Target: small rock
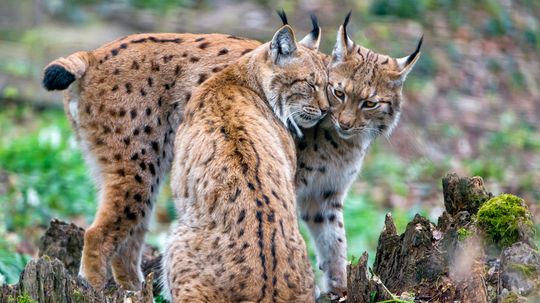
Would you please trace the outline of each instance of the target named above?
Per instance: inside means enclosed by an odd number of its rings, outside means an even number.
[[[501,276],[502,286],[507,289],[514,292],[519,295],[529,295],[535,288],[540,287],[540,253],[526,244],[521,242],[517,242],[511,246],[504,249],[501,256]]]

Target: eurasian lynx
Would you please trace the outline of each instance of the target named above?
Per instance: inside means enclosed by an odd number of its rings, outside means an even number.
[[[314,125],[323,117],[328,105],[325,91],[327,83],[326,68],[315,50],[318,46],[319,31],[296,44],[293,31],[287,24],[276,32],[272,41],[257,48],[200,86],[186,107],[185,120],[180,126],[175,140],[175,153],[171,181],[179,222],[170,238],[164,257],[164,279],[175,303],[182,302],[314,302],[314,280],[304,241],[298,229],[294,181],[296,165],[294,142],[287,125],[296,130]],[[299,114],[306,105],[310,107],[311,115]]]
[[[366,153],[373,139],[382,134],[388,136],[399,120],[402,97],[402,88],[405,78],[417,61],[422,40],[413,54],[404,58],[396,59],[377,54],[354,43],[347,35],[346,28],[350,13],[337,33],[337,40],[329,66],[329,82],[327,93],[331,106],[330,114],[317,126],[306,130],[303,138],[296,140],[298,160],[298,168],[296,178],[298,203],[302,219],[307,225],[316,248],[319,267],[324,273],[322,287],[324,292],[343,293],[346,289],[347,250],[343,217],[343,201],[352,182],[356,179]]]

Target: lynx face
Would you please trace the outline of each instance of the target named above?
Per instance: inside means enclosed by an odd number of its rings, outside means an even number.
[[[409,56],[396,59],[388,56],[375,53],[368,49],[356,44],[347,36],[346,27],[348,20],[348,16],[339,30],[337,40],[332,56],[332,61],[329,67],[329,83],[327,91],[332,108],[331,120],[335,127],[338,134],[344,139],[348,139],[356,135],[374,137],[381,134],[389,135],[399,121],[402,96],[402,88],[406,77],[418,59],[420,53],[421,39],[415,52]]]
[[[299,136],[303,136],[300,128],[311,128],[325,116],[329,106],[325,89],[327,82],[326,68],[317,51],[320,40],[320,29],[315,18],[312,18],[313,26],[312,32],[296,44],[294,34],[289,27],[285,27],[274,35],[269,47],[269,54],[264,52],[265,62],[261,69],[265,85],[263,89],[274,111],[284,124]]]

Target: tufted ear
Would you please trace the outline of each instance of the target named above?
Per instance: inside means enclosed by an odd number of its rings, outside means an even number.
[[[337,62],[344,61],[345,58],[350,52],[354,46],[354,42],[350,39],[347,33],[346,28],[350,19],[351,11],[347,15],[343,23],[340,27],[337,33],[336,43],[332,53],[332,61]]]
[[[422,36],[418,43],[416,50],[410,55],[405,57],[395,59],[398,67],[398,73],[401,80],[405,80],[405,79],[408,74],[412,69],[419,58],[421,53],[421,51],[420,51],[423,41],[423,36]]]
[[[302,39],[302,40],[298,43],[305,46],[310,49],[314,50],[318,50],[320,44],[321,36],[321,29],[319,26],[317,18],[314,14],[311,14],[312,27],[312,31]]]
[[[287,18],[283,9],[281,12],[277,12],[281,18],[284,25],[275,33],[269,47],[270,54],[272,58],[274,63],[278,65],[283,65],[287,63],[289,59],[293,56],[297,49],[297,46],[294,33],[291,27],[287,23]]]

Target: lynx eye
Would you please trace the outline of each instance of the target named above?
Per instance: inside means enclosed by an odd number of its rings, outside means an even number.
[[[367,100],[363,102],[362,107],[365,108],[366,108],[370,109],[375,107],[379,104],[377,102],[367,101]]]
[[[344,101],[345,95],[345,93],[344,92],[339,90],[333,89],[333,93],[336,97],[342,101]]]

